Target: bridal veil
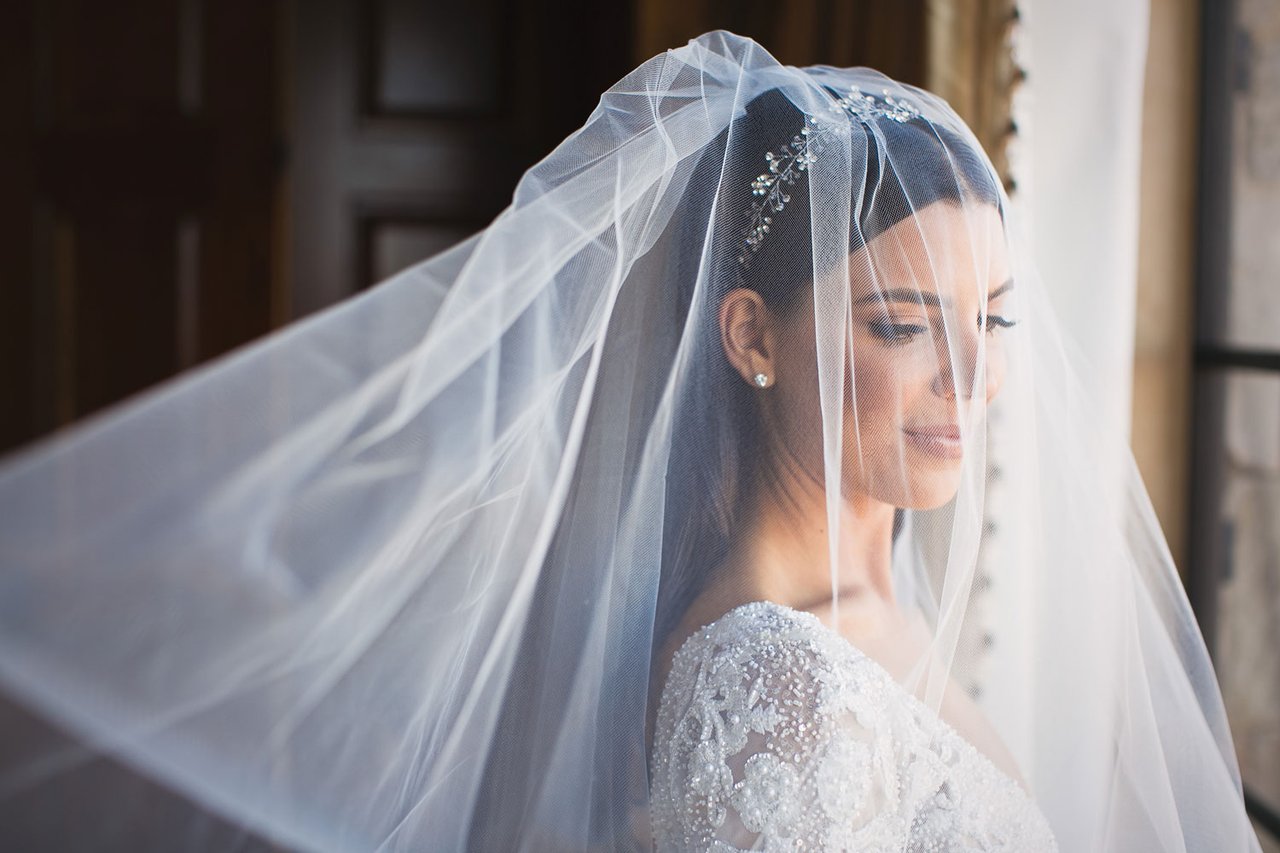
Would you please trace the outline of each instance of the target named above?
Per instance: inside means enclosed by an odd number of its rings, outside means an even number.
[[[584,126],[521,179],[510,207],[480,234],[366,292],[8,459],[0,469],[0,687],[65,737],[8,750],[0,770],[0,809],[56,812],[64,787],[103,755],[196,806],[171,826],[172,850],[217,846],[198,812],[205,810],[272,844],[305,850],[645,850],[653,685],[673,633],[708,589],[748,589],[725,565],[757,531],[751,500],[783,476],[804,483],[817,511],[791,514],[797,536],[823,545],[794,575],[824,580],[813,604],[834,620],[855,611],[865,514],[887,505],[892,529],[884,538],[891,598],[923,639],[882,650],[900,686],[945,718],[952,695],[963,695],[1012,759],[1065,851],[1257,850],[1242,804],[1239,775],[1214,671],[1123,435],[1103,434],[1033,266],[1016,213],[973,135],[942,100],[866,69],[784,67],[753,42],[719,31],[651,59],[604,94]],[[110,789],[89,817],[44,828],[88,846],[112,813]]]

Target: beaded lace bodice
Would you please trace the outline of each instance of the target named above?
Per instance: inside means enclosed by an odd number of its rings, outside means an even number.
[[[1056,845],[1045,818],[1025,791],[921,702],[899,686],[885,670],[812,615],[771,603],[757,602],[737,608],[689,638],[675,655],[659,706],[652,764],[651,819],[658,851],[810,850],[895,851],[1055,851]]]

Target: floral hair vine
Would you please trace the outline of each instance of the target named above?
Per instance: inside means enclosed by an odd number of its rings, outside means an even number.
[[[830,135],[840,124],[822,124],[817,117],[809,117],[805,125],[795,137],[776,152],[766,152],[765,157],[768,170],[754,179],[751,184],[752,194],[755,198],[748,213],[749,221],[744,233],[745,244],[738,258],[740,269],[744,269],[769,232],[775,214],[782,211],[790,200],[789,190],[816,159]],[[844,119],[852,118],[868,124],[879,118],[905,123],[920,116],[919,109],[909,101],[894,97],[884,90],[881,99],[863,92],[855,85],[830,107],[833,117]]]

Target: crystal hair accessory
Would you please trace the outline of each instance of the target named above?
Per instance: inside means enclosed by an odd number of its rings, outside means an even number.
[[[815,162],[831,133],[844,123],[823,124],[817,117],[810,117],[805,127],[777,152],[767,152],[765,158],[769,169],[751,181],[752,194],[756,199],[748,211],[749,223],[744,232],[745,242],[738,259],[740,270],[744,270],[770,230],[774,214],[781,212],[791,200],[786,188],[791,188],[811,164]],[[904,124],[920,116],[918,108],[908,100],[894,97],[885,89],[879,99],[854,86],[830,107],[832,117],[846,120],[852,118],[868,125],[881,118]]]

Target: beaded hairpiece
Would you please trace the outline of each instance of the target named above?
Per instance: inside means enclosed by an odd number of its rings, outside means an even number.
[[[793,186],[810,164],[814,163],[829,137],[840,124],[822,124],[817,117],[809,117],[805,125],[789,144],[784,144],[777,153],[771,151],[764,155],[769,170],[752,180],[752,194],[756,199],[748,212],[749,222],[744,234],[746,244],[738,258],[740,268],[744,269],[769,232],[774,214],[781,212],[791,197],[784,189]],[[864,93],[856,85],[830,107],[833,117],[845,120],[851,118],[869,124],[880,117],[904,124],[920,115],[918,108],[908,101],[894,97],[885,89],[881,98]]]

